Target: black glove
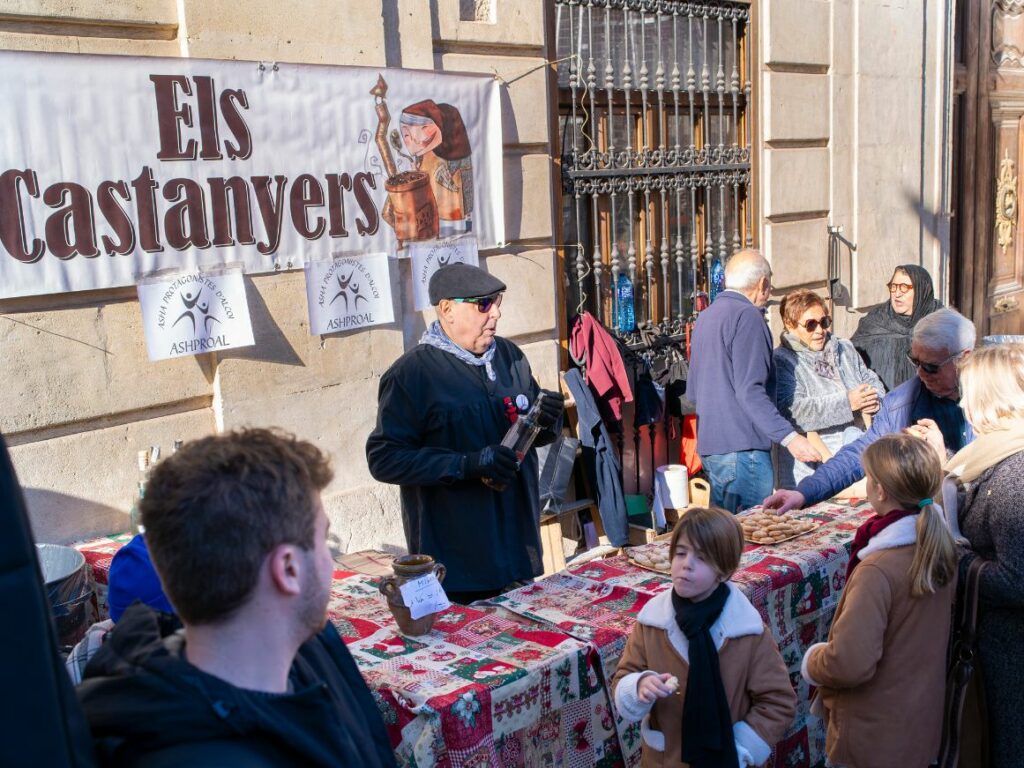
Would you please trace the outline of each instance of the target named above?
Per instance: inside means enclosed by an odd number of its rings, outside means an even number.
[[[541,390],[539,406],[540,412],[538,415],[537,422],[542,429],[549,429],[554,426],[564,411],[565,398],[561,393],[547,390]]]
[[[518,468],[518,462],[516,454],[513,450],[501,445],[488,446],[477,452],[473,452],[466,455],[464,475],[466,479],[478,479],[485,478],[500,484],[508,483],[514,479]]]

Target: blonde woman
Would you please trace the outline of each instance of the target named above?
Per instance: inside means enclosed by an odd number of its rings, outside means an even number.
[[[826,752],[830,765],[848,768],[924,768],[937,758],[941,740],[946,669],[946,650],[956,572],[956,545],[934,500],[941,485],[941,464],[929,444],[908,434],[889,434],[869,445],[862,455],[868,498],[877,513],[859,528],[853,542],[846,583],[826,643],[813,644],[804,655],[801,674],[818,689],[826,726]]]
[[[975,441],[954,455],[944,466],[950,477],[959,485],[956,520],[970,547],[960,560],[960,573],[964,575],[971,560],[979,557],[989,562],[981,577],[979,593],[978,642],[987,708],[991,768],[1017,768],[1024,757],[1024,733],[1019,716],[1024,707],[1024,502],[1024,344],[1016,343],[980,348],[960,363],[961,406],[976,435]]]

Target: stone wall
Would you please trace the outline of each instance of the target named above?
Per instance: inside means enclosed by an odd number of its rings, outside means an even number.
[[[421,333],[431,315],[413,312],[406,264],[400,262],[397,280],[404,310],[396,324],[346,336],[312,337],[307,332],[302,273],[295,270],[250,278],[249,296],[259,347],[158,363],[147,362],[135,291],[124,289],[0,301],[0,381],[6,396],[0,411],[0,429],[9,440],[39,540],[64,541],[125,528],[136,481],[135,450],[244,425],[279,425],[315,441],[333,455],[337,477],[325,497],[339,549],[403,546],[396,488],[371,482],[362,447],[375,418],[375,394],[380,375]],[[837,313],[839,333],[851,334],[863,308],[885,298],[884,283],[896,263],[919,262],[940,276],[942,247],[949,225],[938,212],[943,43],[940,7],[917,0],[766,0],[754,4],[759,69],[757,88],[759,239],[773,263],[780,292],[796,286],[824,287],[828,223],[840,224],[858,249],[851,266],[844,252],[842,270],[849,298]],[[510,285],[500,331],[524,346],[543,385],[554,386],[558,363],[558,316],[552,230],[553,165],[549,147],[550,96],[545,65],[545,0],[383,0],[379,2],[294,1],[156,0],[110,3],[93,0],[10,0],[0,10],[0,49],[151,55],[380,66],[492,73],[501,80],[507,248],[482,253],[488,268]]]
[[[0,301],[0,384],[6,394],[0,420],[26,493],[37,540],[63,542],[125,529],[137,478],[135,451],[155,443],[168,450],[173,442],[244,425],[276,425],[314,441],[332,455],[337,477],[324,496],[338,550],[404,546],[396,488],[371,481],[362,448],[374,422],[378,378],[393,360],[413,345],[432,316],[413,311],[407,264],[400,261],[396,283],[403,310],[395,324],[353,334],[315,337],[308,334],[303,274],[298,269],[248,278],[249,300],[258,347],[157,363],[148,363],[135,290],[121,289]],[[501,80],[507,247],[481,253],[487,268],[509,284],[499,331],[524,347],[543,385],[556,385],[558,359],[551,207],[552,185],[542,3],[532,0],[468,4],[463,0],[391,0],[383,3],[293,2],[256,1],[243,5],[223,0],[138,0],[126,4],[90,0],[14,0],[0,9],[0,49],[197,57],[495,73]]]
[[[937,295],[942,293],[944,265],[942,255],[950,227],[940,211],[942,73],[944,28],[939,5],[915,0],[894,3],[887,0],[768,0],[758,5],[761,61],[761,178],[762,244],[773,265],[779,295],[795,287],[823,288],[827,277],[828,223],[843,226],[843,236],[858,246],[851,262],[844,248],[841,261],[842,281],[848,296],[835,308],[839,335],[851,335],[864,309],[887,298],[885,283],[898,263],[920,263],[934,275]]]

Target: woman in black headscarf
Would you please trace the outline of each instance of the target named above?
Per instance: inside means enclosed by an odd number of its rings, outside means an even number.
[[[917,374],[909,359],[912,329],[919,320],[942,306],[935,298],[931,276],[925,269],[916,265],[908,264],[897,266],[888,284],[890,300],[875,307],[862,318],[851,340],[867,365],[878,374],[888,392]]]

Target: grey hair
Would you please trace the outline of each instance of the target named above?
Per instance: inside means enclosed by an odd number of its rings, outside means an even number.
[[[760,252],[754,249],[743,249],[735,253],[727,261],[725,265],[725,288],[742,291],[753,288],[763,279],[771,278],[772,271],[770,265]],[[758,258],[736,258],[742,256],[748,256],[752,254]]]
[[[951,308],[940,308],[924,317],[913,327],[912,341],[929,350],[944,350],[951,355],[974,348],[976,341],[976,329],[972,321]]]

